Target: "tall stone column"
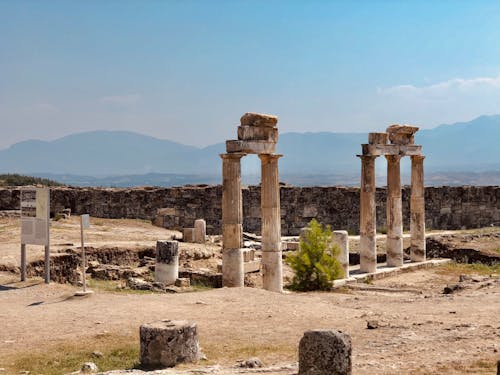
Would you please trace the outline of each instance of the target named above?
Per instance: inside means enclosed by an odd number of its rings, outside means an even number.
[[[361,272],[365,272],[372,273],[376,271],[377,266],[376,243],[376,216],[375,193],[376,189],[375,178],[375,160],[376,156],[364,156],[360,156],[362,164],[360,194],[360,268]]]
[[[262,226],[262,260],[263,282],[263,288],[270,291],[279,292],[283,292],[282,263],[281,238],[280,194],[279,183],[278,160],[282,155],[268,154],[260,154],[261,164],[261,204]]]
[[[387,211],[387,240],[386,244],[387,260],[387,265],[391,267],[399,267],[403,265],[403,236],[402,213],[402,197],[401,190],[400,167],[400,162],[401,156],[397,155],[386,155],[387,163],[387,201],[386,205]]]
[[[412,261],[426,261],[425,225],[425,204],[424,195],[425,191],[424,186],[424,173],[423,164],[424,156],[411,156],[412,164],[411,192],[410,213],[410,222],[411,238],[410,255]]]
[[[241,157],[246,154],[240,153],[228,153],[221,155],[223,167],[222,170],[223,183],[222,200],[222,216],[223,248],[222,252],[223,262],[222,268],[223,274],[223,286],[234,287],[244,287],[244,272],[242,246],[243,246],[243,230],[242,225],[243,219],[242,210],[241,171]]]

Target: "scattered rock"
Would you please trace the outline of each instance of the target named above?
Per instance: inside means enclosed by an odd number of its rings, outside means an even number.
[[[177,287],[190,287],[190,279],[188,278],[178,278],[175,282],[174,286],[175,285]]]
[[[81,370],[81,372],[88,373],[96,373],[99,371],[98,367],[95,363],[91,362],[86,362],[82,365]]]
[[[261,361],[258,357],[253,357],[246,360],[240,361],[239,366],[239,367],[246,368],[261,368],[263,365]]]
[[[370,320],[368,321],[367,322],[367,329],[375,329],[379,328],[379,324],[377,320]]]
[[[463,286],[460,284],[452,284],[454,285],[449,285],[444,288],[443,290],[443,294],[452,294],[457,291],[463,289]]]
[[[91,355],[94,358],[101,358],[103,357],[103,353],[99,351],[93,351]]]
[[[153,284],[142,279],[138,278],[131,277],[127,279],[127,284],[131,289],[138,290],[152,290],[153,288]]]

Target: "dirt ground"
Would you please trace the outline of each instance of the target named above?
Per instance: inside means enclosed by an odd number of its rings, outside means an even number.
[[[186,319],[198,323],[201,344],[210,364],[220,364],[230,374],[237,360],[256,355],[267,365],[289,366],[275,374],[292,374],[297,372],[289,368],[296,363],[298,343],[304,331],[311,329],[338,329],[351,335],[353,343],[353,374],[447,374],[495,373],[494,365],[500,356],[500,284],[495,276],[492,282],[461,290],[451,294],[442,294],[444,286],[458,282],[458,273],[440,268],[403,274],[361,285],[361,289],[332,292],[289,293],[278,294],[255,288],[226,288],[175,294],[128,294],[101,290],[86,298],[74,298],[75,286],[34,282],[18,283],[19,275],[6,272],[0,273],[0,369],[0,374],[8,373],[12,357],[24,353],[49,351],[61,344],[67,345],[100,339],[103,335],[120,337],[127,336],[138,344],[137,332],[140,324],[160,319]],[[92,228],[87,235],[89,244],[96,245],[125,243],[140,246],[166,237],[170,232],[141,221],[130,221],[93,219]],[[0,264],[18,264],[18,231],[15,219],[0,219]],[[80,244],[76,218],[67,221],[54,223],[52,227],[53,250],[67,248],[69,243]],[[378,329],[367,329],[367,320],[377,320]],[[41,256],[34,250],[29,259]]]

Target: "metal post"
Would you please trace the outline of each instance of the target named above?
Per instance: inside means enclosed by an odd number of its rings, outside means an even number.
[[[26,281],[26,244],[21,244],[21,281]]]

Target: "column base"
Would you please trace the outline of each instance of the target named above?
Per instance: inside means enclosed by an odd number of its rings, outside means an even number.
[[[262,251],[262,262],[263,284],[263,289],[279,293],[283,292],[282,262],[282,251]]]
[[[223,278],[222,282],[225,287],[244,287],[244,273],[243,254],[242,249],[238,248],[239,249],[223,249],[222,259],[223,263],[222,266]]]

